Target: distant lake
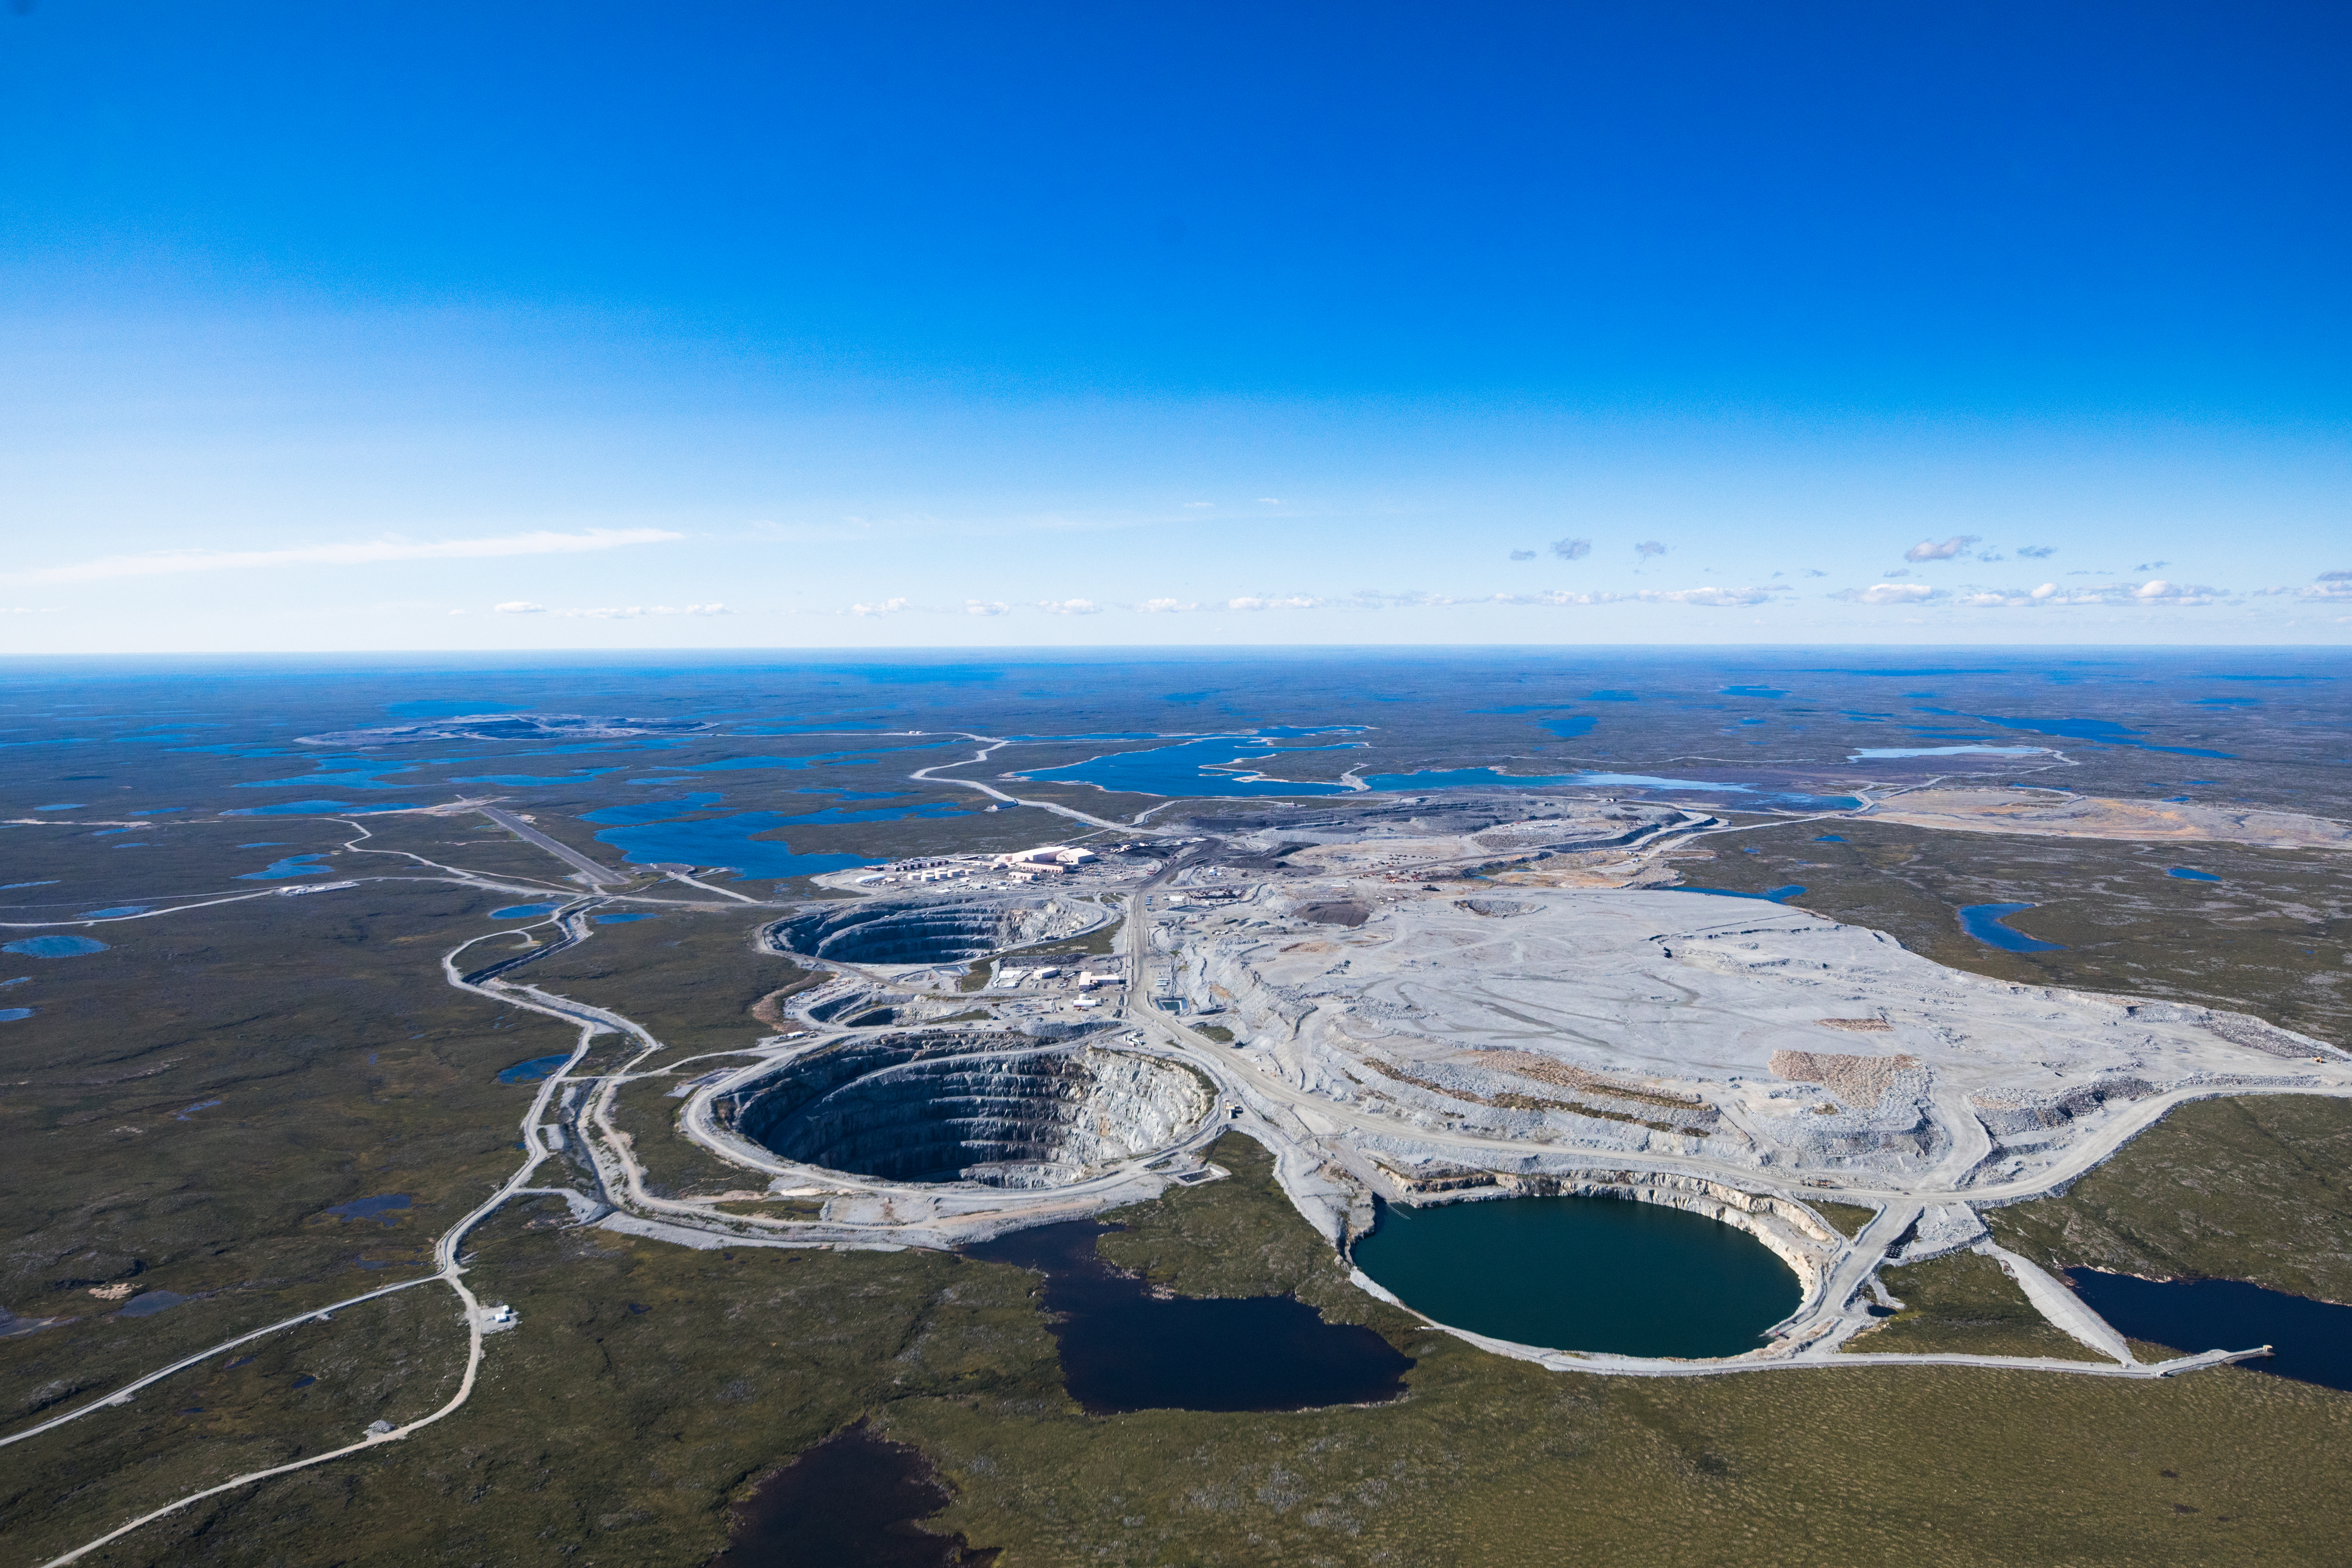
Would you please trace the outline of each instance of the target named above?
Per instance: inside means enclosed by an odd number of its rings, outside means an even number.
[[[562,1068],[570,1058],[569,1052],[528,1059],[515,1064],[499,1072],[496,1076],[498,1083],[512,1085],[541,1081]]]

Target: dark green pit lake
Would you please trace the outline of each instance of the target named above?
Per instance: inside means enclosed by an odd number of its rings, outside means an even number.
[[[1357,1266],[1411,1308],[1444,1325],[1536,1347],[1652,1357],[1707,1358],[1739,1354],[1763,1344],[1763,1332],[1800,1307],[1802,1290],[1796,1274],[1754,1237],[1721,1222],[1657,1205],[1603,1197],[1531,1197],[1466,1202],[1415,1210],[1383,1205],[1378,1225],[1353,1247]]]

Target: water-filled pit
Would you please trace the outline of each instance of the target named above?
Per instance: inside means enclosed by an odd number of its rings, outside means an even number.
[[[1106,1165],[1174,1144],[1202,1121],[1214,1106],[1209,1088],[1193,1071],[1170,1060],[1078,1041],[1044,1046],[1017,1034],[975,1031],[891,1034],[825,1048],[733,1089],[713,1107],[732,1131],[793,1163],[902,1183],[972,1182],[1012,1189],[1065,1186]]]
[[[1601,1195],[1490,1199],[1416,1209],[1384,1205],[1375,1229],[1354,1244],[1357,1267],[1411,1308],[1449,1327],[1540,1348],[1651,1357],[1710,1358],[1741,1354],[1763,1346],[1765,1331],[1796,1311],[1803,1290],[1792,1269],[1760,1241],[1730,1224],[1665,1205]]]

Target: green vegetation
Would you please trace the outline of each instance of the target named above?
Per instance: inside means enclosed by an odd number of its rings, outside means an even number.
[[[505,979],[620,1013],[646,1029],[676,1056],[747,1048],[773,1029],[752,1011],[769,994],[806,984],[814,978],[786,959],[754,947],[744,910],[699,911],[667,910],[656,920],[594,927],[591,941],[506,973]]]
[[[1232,1030],[1220,1025],[1196,1023],[1191,1026],[1193,1031],[1202,1035],[1217,1044],[1230,1044],[1236,1037]]]
[[[2252,1095],[2196,1102],[2176,1110],[2063,1196],[1986,1211],[1985,1219],[2003,1246],[2052,1268],[2088,1266],[2152,1277],[2213,1277],[2250,1280],[2276,1289],[2342,1302],[2352,1300],[2352,1102],[2319,1097]]]
[[[1213,1152],[1236,1175],[1119,1213],[1103,1252],[1173,1289],[1222,1295],[1292,1290],[1335,1319],[1368,1322],[1417,1359],[1408,1399],[1392,1405],[1261,1415],[1168,1411],[1088,1417],[1064,1395],[1032,1274],[937,1255],[686,1249],[562,1225],[560,1204],[517,1205],[479,1235],[472,1283],[521,1311],[520,1326],[491,1340],[483,1384],[461,1414],[390,1448],[230,1495],[145,1531],[113,1563],[263,1563],[330,1559],[357,1541],[378,1561],[529,1562],[582,1548],[581,1561],[699,1565],[722,1543],[729,1502],[796,1452],[866,1414],[937,1461],[960,1495],[929,1526],[1005,1550],[1006,1564],[1325,1563],[1549,1566],[1571,1541],[1580,1561],[1625,1564],[1916,1560],[1925,1563],[2327,1561],[2352,1490],[2352,1397],[2231,1369],[2153,1384],[1939,1369],[1880,1369],[1668,1381],[1558,1374],[1479,1352],[1353,1289],[1330,1248],[1288,1207],[1256,1148],[1228,1137]],[[21,1448],[5,1528],[28,1560],[88,1539],[179,1479],[134,1447],[74,1449]],[[393,1360],[361,1335],[341,1342],[355,1371]],[[228,1460],[181,1435],[181,1476]],[[427,1286],[415,1295],[421,1319],[447,1300]]]
[[[1809,1206],[1840,1234],[1851,1238],[1858,1236],[1862,1230],[1880,1211],[1871,1206],[1814,1200],[1809,1202]]]
[[[1994,1258],[1961,1251],[1910,1267],[1885,1268],[1880,1276],[1888,1292],[1904,1304],[1901,1310],[1847,1342],[1845,1351],[1856,1353],[1944,1352],[2086,1360],[2105,1359],[2048,1322]]]
[[[518,1121],[532,1090],[495,1082],[498,1071],[518,1061],[570,1051],[572,1029],[450,989],[438,972],[437,956],[460,937],[493,928],[482,914],[509,898],[425,882],[394,882],[301,900],[264,899],[217,907],[198,919],[126,922],[104,929],[110,951],[44,967],[37,977],[40,1016],[0,1038],[0,1132],[11,1153],[5,1180],[12,1231],[0,1268],[0,1305],[26,1319],[67,1318],[60,1325],[0,1341],[0,1418],[57,1408],[250,1328],[425,1270],[428,1238],[487,1195],[514,1167]],[[122,1319],[88,1289],[112,1280],[193,1298],[152,1317]],[[380,1194],[406,1194],[413,1204],[373,1218],[335,1218],[327,1209]]]

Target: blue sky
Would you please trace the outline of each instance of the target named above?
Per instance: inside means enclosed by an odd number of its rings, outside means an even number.
[[[2306,5],[1004,6],[18,3],[0,17],[0,651],[1383,642],[2327,642],[2352,635],[2347,407],[2347,14]]]

